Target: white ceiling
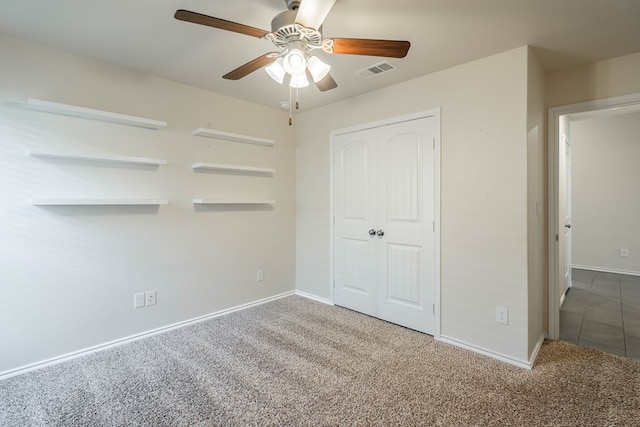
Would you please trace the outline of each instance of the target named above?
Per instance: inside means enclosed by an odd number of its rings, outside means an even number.
[[[324,36],[409,40],[412,46],[406,58],[389,60],[398,69],[367,80],[355,75],[354,71],[381,61],[378,57],[321,54],[324,60],[332,65],[332,74],[339,87],[323,94],[314,87],[302,88],[300,95],[302,108],[306,110],[527,44],[534,46],[544,66],[549,70],[606,59],[640,51],[640,0],[338,0],[324,22]],[[177,9],[185,9],[268,30],[273,17],[287,8],[283,0],[0,0],[0,33],[33,42],[117,64],[201,88],[277,108],[280,101],[289,99],[288,86],[274,83],[261,69],[238,81],[225,80],[220,76],[274,48],[269,41],[176,20],[172,17]]]

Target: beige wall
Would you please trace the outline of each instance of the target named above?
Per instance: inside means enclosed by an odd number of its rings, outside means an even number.
[[[88,59],[0,36],[0,141],[0,372],[293,290],[295,253],[295,148],[286,113]],[[167,121],[168,127],[155,131],[26,110],[24,104],[31,97]],[[27,156],[30,149],[88,152],[167,159],[170,164],[156,168],[99,164],[88,162],[37,159]],[[169,199],[169,204],[156,209],[144,207],[87,207],[43,208],[31,206],[30,197],[137,197]],[[197,197],[243,197],[276,199],[275,209],[193,207],[191,200]],[[210,125],[221,130],[277,140],[273,149],[191,136],[192,130]],[[273,177],[193,172],[191,164],[199,161],[270,167],[277,169]],[[133,293],[157,290],[157,306],[133,310]],[[256,283],[256,269],[264,269],[264,282]]]
[[[640,52],[591,64],[557,71],[549,73],[547,77],[547,107],[551,107],[565,105],[635,93],[640,93]]]
[[[330,297],[330,249],[329,245],[330,189],[330,131],[434,108],[441,108],[442,151],[441,172],[442,194],[441,334],[445,337],[523,363],[528,362],[529,346],[527,223],[527,76],[528,48],[522,47],[298,115],[296,127],[297,159],[297,266],[296,279],[297,289],[326,299]],[[509,308],[509,326],[495,323],[496,306]]]
[[[547,157],[545,119],[546,112],[545,105],[545,72],[537,58],[530,48],[528,61],[527,116],[527,183],[528,187],[527,214],[528,229],[527,233],[528,243],[528,302],[529,354],[530,360],[546,330],[547,316],[547,273],[546,269],[547,259],[547,238],[546,219],[547,215],[546,192],[546,161]]]

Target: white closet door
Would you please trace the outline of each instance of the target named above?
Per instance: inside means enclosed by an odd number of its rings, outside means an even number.
[[[435,317],[434,312],[435,294],[434,201],[434,155],[433,142],[434,132],[433,119],[421,119],[387,126],[379,129],[378,135],[381,152],[385,160],[380,162],[378,186],[379,208],[378,222],[385,235],[378,241],[380,261],[378,265],[378,318],[431,334],[435,333]]]
[[[334,167],[334,214],[335,218],[334,231],[334,301],[342,306],[374,316],[376,315],[377,293],[377,283],[375,263],[376,252],[375,239],[369,232],[375,226],[378,206],[377,193],[377,173],[378,145],[374,140],[374,131],[368,130],[360,132],[340,135],[334,139],[335,162]]]
[[[434,153],[433,147],[434,127],[433,118],[424,118],[337,136],[334,140],[335,163],[334,168],[334,277],[335,283],[334,300],[336,304],[431,334],[435,333],[435,318],[433,313],[435,298],[435,256],[433,224],[434,216]]]

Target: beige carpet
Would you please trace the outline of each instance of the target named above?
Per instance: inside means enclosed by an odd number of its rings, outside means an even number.
[[[532,372],[432,340],[431,337],[337,307],[332,307],[297,297],[290,297],[12,378],[0,382],[0,426],[137,426],[352,425],[409,426],[420,425],[571,426],[640,425],[640,363],[563,342],[545,342]]]

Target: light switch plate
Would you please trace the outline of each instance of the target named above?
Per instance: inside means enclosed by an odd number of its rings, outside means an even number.
[[[141,308],[145,306],[145,293],[136,293],[138,294],[134,294],[134,308]]]

